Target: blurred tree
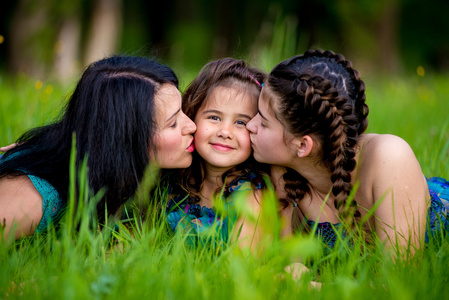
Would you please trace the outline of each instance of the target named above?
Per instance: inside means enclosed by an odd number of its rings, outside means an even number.
[[[408,0],[404,2],[402,10],[402,22],[400,30],[400,41],[402,48],[403,63],[407,64],[408,68],[414,71],[420,66],[440,72],[449,71],[449,19],[447,15],[449,10],[449,1],[439,0],[428,1],[422,0]]]
[[[335,2],[336,13],[341,37],[342,50],[341,52],[354,59],[358,65],[378,71],[394,73],[401,71],[401,62],[399,56],[398,42],[400,19],[401,0],[381,0],[377,1],[365,0],[338,0]]]
[[[52,22],[53,15],[51,11],[51,0],[40,1],[26,0],[19,0],[17,7],[15,9],[11,23],[11,29],[8,40],[9,50],[9,59],[10,67],[13,72],[22,72],[34,76],[43,76],[48,70],[51,59],[52,51],[56,34],[56,29]]]
[[[79,56],[79,42],[80,40],[82,1],[58,0],[42,0],[38,1],[28,0],[19,0],[16,6],[12,17],[8,42],[9,69],[16,73],[23,73],[35,77],[45,77],[52,72],[59,80],[66,80],[72,76],[77,71],[75,63]]]
[[[122,10],[122,0],[94,0],[92,5],[90,22],[89,26],[87,42],[84,57],[84,65],[87,65],[101,58],[115,54],[119,41],[119,37],[121,36],[122,18],[121,12]]]
[[[55,41],[53,61],[48,62],[53,64],[53,75],[62,82],[66,82],[68,81],[78,74],[80,68],[79,64],[80,54],[80,44],[82,24],[81,13],[81,6],[73,3],[74,1],[68,5],[61,1],[57,4],[62,5],[58,10],[63,16],[59,22],[56,39]]]
[[[12,17],[8,42],[9,47],[8,52],[10,70],[15,73],[23,73],[35,77],[47,77],[51,75],[59,80],[64,82],[70,79],[79,72],[80,67],[102,57],[116,52],[121,25],[121,0],[74,1],[70,0],[19,0]],[[83,28],[88,26],[89,26],[86,42],[82,38]],[[86,5],[90,16],[87,22],[84,16]],[[83,41],[86,45],[86,50],[82,51]],[[84,53],[84,63],[79,62]]]

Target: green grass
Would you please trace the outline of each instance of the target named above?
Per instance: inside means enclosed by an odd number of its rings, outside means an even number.
[[[84,209],[68,214],[62,223],[58,236],[52,231],[46,236],[37,236],[17,241],[6,241],[0,245],[0,296],[7,299],[22,298],[44,299],[53,298],[76,299],[129,299],[142,297],[156,299],[288,299],[296,298],[313,299],[439,299],[449,294],[447,279],[449,275],[449,240],[435,241],[411,258],[403,258],[394,264],[384,254],[380,247],[370,247],[363,251],[363,242],[357,239],[350,250],[344,242],[326,255],[316,241],[302,235],[286,242],[275,238],[270,241],[264,254],[255,258],[233,245],[218,252],[204,249],[194,250],[186,248],[183,235],[173,236],[162,218],[150,217],[143,226],[133,221],[116,231],[107,228],[100,232],[94,229],[91,206],[86,205]],[[371,78],[367,81],[367,101],[370,107],[368,132],[398,134],[412,146],[426,176],[440,176],[449,178],[449,125],[448,76],[443,75],[420,77],[416,75],[405,78]],[[44,82],[42,87],[36,90],[36,82],[23,78],[3,78],[0,82],[0,145],[10,144],[26,129],[44,124],[56,117],[73,85],[64,87]],[[290,257],[302,257],[312,270],[298,282],[282,270],[289,263]],[[324,283],[321,290],[308,289],[308,280],[317,280]],[[81,200],[88,199],[81,194]]]

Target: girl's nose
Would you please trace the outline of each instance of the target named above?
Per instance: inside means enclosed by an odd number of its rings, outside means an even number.
[[[217,132],[217,136],[227,139],[227,138],[232,139],[233,137],[233,135],[231,125],[224,123],[222,125]]]
[[[246,127],[251,133],[255,133],[257,132],[256,119],[259,115],[258,113],[257,115],[252,118],[247,124]]]

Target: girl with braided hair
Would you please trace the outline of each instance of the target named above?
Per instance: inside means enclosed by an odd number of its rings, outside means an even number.
[[[272,178],[278,194],[284,201],[282,213],[288,224],[282,234],[287,235],[297,230],[309,230],[316,225],[316,232],[329,247],[333,247],[336,239],[335,229],[343,226],[343,232],[350,230],[371,210],[375,211],[362,228],[369,241],[373,233],[388,246],[397,245],[402,249],[408,246],[412,252],[421,245],[427,235],[435,232],[442,228],[449,228],[444,205],[448,199],[448,183],[440,178],[429,179],[429,188],[420,166],[410,146],[399,137],[385,134],[363,134],[367,127],[368,107],[365,102],[365,85],[359,74],[345,58],[330,51],[316,50],[290,58],[274,67],[264,85],[259,100],[259,113],[248,123],[255,159],[262,162],[280,166],[272,168]],[[356,186],[353,202],[348,200],[350,192]],[[437,194],[437,188],[444,193]]]

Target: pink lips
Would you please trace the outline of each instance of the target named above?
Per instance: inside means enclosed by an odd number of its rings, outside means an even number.
[[[233,148],[227,145],[221,144],[217,144],[213,143],[215,144],[211,144],[213,148],[214,148],[220,151],[229,151],[233,150]]]
[[[195,148],[194,145],[194,140],[192,139],[191,143],[187,148],[186,150],[189,152],[193,152]]]

